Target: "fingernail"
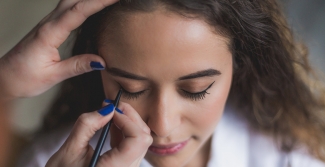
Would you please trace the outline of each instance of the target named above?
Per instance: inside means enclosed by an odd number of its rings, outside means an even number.
[[[114,101],[113,100],[105,99],[104,102],[107,103],[113,103]]]
[[[123,114],[124,114],[121,110],[116,107],[115,109],[118,113]]]
[[[114,101],[109,99],[105,99],[104,102],[107,103],[114,103]],[[116,107],[115,109],[118,113],[123,114],[124,114],[123,111]]]
[[[112,104],[110,104],[104,107],[99,110],[98,109],[98,113],[102,115],[103,116],[105,116],[109,114],[113,111],[114,111],[114,105]]]
[[[105,69],[103,65],[99,62],[92,61],[91,60],[90,65],[93,70],[104,70]]]

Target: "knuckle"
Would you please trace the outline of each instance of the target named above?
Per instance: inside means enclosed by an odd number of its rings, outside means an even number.
[[[129,104],[124,102],[120,102],[121,108],[122,110],[129,111],[133,109],[133,107]]]
[[[146,133],[146,137],[144,141],[146,142],[149,147],[153,142],[153,139],[151,135],[147,134]]]
[[[83,5],[82,1],[80,1],[78,2],[71,7],[71,11],[78,12],[82,11],[83,7]]]
[[[85,72],[86,71],[84,65],[82,61],[78,60],[77,59],[75,63],[75,67],[74,70],[75,68],[74,73],[77,74],[81,74]]]
[[[82,126],[91,127],[93,123],[92,122],[90,118],[88,113],[84,113],[80,115],[77,121],[77,124]]]
[[[146,133],[150,134],[151,130],[145,123],[145,125],[143,129]]]
[[[142,143],[143,145],[143,146],[147,147],[151,145],[153,141],[153,139],[151,135],[144,133],[142,133],[142,135],[138,137],[138,142]]]
[[[51,29],[52,26],[50,22],[46,22],[46,23],[39,24],[38,27],[39,27],[36,32],[35,34],[35,38],[38,40],[42,40],[44,42],[48,37],[48,35],[52,34],[50,33]]]
[[[80,1],[78,2],[74,5],[72,6],[70,10],[73,12],[82,14],[83,17],[87,17],[83,14],[83,11],[85,7],[84,1]]]
[[[130,104],[126,103],[124,104],[127,109],[133,108],[132,107]]]

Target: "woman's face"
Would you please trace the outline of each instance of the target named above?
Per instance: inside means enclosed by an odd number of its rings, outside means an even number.
[[[102,44],[99,48],[99,53],[105,60],[107,64],[106,71],[102,71],[102,76],[106,97],[113,100],[120,87],[124,89],[121,101],[128,103],[136,109],[139,114],[149,127],[153,138],[153,143],[145,157],[153,166],[182,166],[190,163],[193,167],[198,163],[204,163],[209,153],[209,140],[222,114],[229,91],[232,78],[232,56],[227,45],[228,39],[215,34],[212,28],[202,20],[185,18],[176,14],[172,14],[161,10],[149,13],[138,13],[129,15],[120,23],[114,27],[114,31],[107,31],[102,34]]]

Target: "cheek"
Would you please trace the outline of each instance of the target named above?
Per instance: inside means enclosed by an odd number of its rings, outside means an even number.
[[[209,104],[207,101],[206,105],[195,111],[195,114],[191,114],[191,117],[188,117],[188,118],[192,124],[193,129],[195,129],[198,134],[203,135],[211,135],[214,130],[223,112],[225,103],[225,98],[221,97],[210,100]]]
[[[208,135],[212,134],[220,119],[223,113],[224,109],[228,96],[230,88],[231,82],[231,77],[229,77],[223,82],[218,85],[214,85],[217,86],[212,90],[211,90],[209,95],[207,95],[205,100],[203,100],[201,105],[192,106],[192,112],[191,116],[188,116],[188,118],[191,122],[194,125],[192,125],[196,130],[198,134],[207,135]]]

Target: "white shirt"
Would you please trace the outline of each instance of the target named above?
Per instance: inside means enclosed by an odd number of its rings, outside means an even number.
[[[273,138],[259,133],[250,128],[248,123],[228,109],[226,109],[213,135],[212,140],[210,156],[207,167],[325,167],[325,163],[309,155],[305,149],[296,150],[290,153],[285,153],[280,150],[274,142]],[[23,153],[18,163],[17,167],[44,167],[49,158],[57,151],[69,135],[71,128],[66,128],[68,129],[55,133],[41,137],[33,143],[31,147]],[[90,144],[94,149],[95,147],[101,132],[97,132],[90,142]],[[109,135],[103,149],[103,153],[110,149],[109,143]],[[140,166],[143,167],[152,167],[144,158]]]

